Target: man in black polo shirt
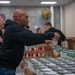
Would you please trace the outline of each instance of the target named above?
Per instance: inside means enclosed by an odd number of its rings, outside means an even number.
[[[60,38],[58,42],[58,45],[61,46],[62,41],[65,41],[66,40],[66,36],[59,30],[54,28],[53,26],[52,28],[52,24],[49,22],[48,22],[44,24],[44,27],[46,31],[44,32],[46,33],[51,32],[55,33],[53,32],[56,32],[60,34]]]

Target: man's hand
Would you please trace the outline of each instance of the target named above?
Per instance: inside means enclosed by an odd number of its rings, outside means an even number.
[[[54,33],[54,37],[56,40],[57,42],[60,38],[60,35],[56,32]]]
[[[45,44],[49,46],[52,42],[51,40],[45,40]]]

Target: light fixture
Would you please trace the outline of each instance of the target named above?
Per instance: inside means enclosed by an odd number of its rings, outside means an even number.
[[[58,2],[41,2],[41,4],[56,4]]]
[[[9,4],[11,2],[9,1],[0,1],[0,4]]]

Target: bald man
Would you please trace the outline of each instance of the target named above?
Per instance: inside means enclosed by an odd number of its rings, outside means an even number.
[[[28,16],[26,12],[27,11],[25,11],[21,9],[16,9],[13,15],[13,17],[14,21],[8,20],[6,21],[5,26],[6,29],[5,30],[3,41],[2,48],[1,46],[0,53],[0,75],[15,75],[16,68],[19,64],[23,57],[24,51],[24,46],[27,45],[27,46],[34,45],[42,43],[45,43],[46,38],[48,40],[53,37],[54,37],[58,40],[60,36],[59,34],[55,33],[40,34],[37,34],[33,33],[26,29],[25,28],[28,24],[29,20],[28,22]],[[46,43],[49,43],[49,41],[46,41]]]

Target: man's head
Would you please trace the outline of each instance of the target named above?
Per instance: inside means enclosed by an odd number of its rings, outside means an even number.
[[[42,33],[42,29],[40,27],[36,29],[36,32],[37,34],[41,34]]]
[[[49,30],[52,26],[53,25],[49,22],[48,22],[44,24],[45,30]]]
[[[28,20],[28,16],[26,12],[27,11],[25,11],[22,9],[19,9],[15,10],[15,11],[13,15],[13,17],[14,21],[21,25],[25,27],[27,26],[29,21]]]
[[[0,28],[4,27],[4,21],[2,17],[0,17]]]

